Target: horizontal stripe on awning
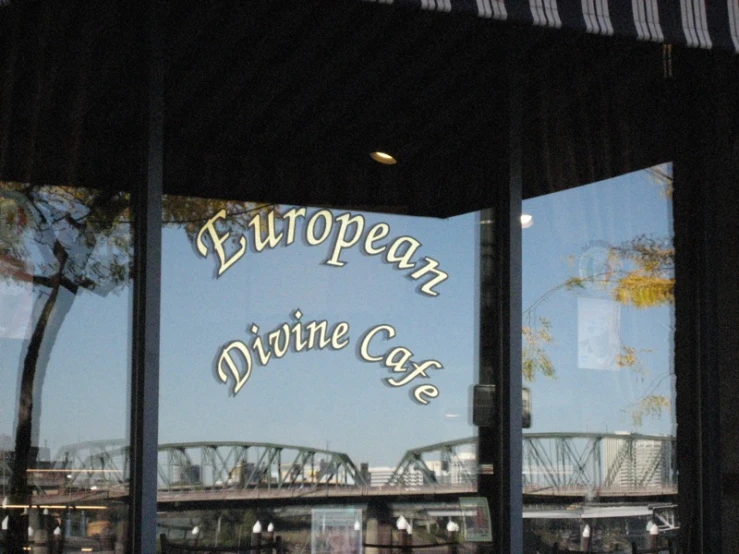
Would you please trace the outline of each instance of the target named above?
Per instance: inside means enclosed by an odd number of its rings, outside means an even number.
[[[368,2],[416,7],[423,9],[444,12],[469,12],[485,18],[523,22],[543,27],[579,30],[593,34],[620,36],[640,40],[682,45],[696,48],[729,50],[739,53],[739,0],[393,0],[364,0]]]

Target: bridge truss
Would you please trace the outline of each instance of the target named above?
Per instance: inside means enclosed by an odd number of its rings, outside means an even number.
[[[243,490],[259,488],[267,489],[368,486],[365,477],[346,454],[322,449],[267,443],[239,442],[195,442],[159,445],[158,458],[158,487],[160,491],[207,490]],[[129,477],[129,446],[122,440],[84,442],[62,447],[55,462],[48,468],[33,470],[30,482],[38,492],[64,493],[125,490]],[[0,477],[10,474],[11,466],[0,460]]]
[[[582,496],[653,495],[675,494],[677,490],[675,437],[631,434],[576,433],[524,434],[523,451],[523,476],[524,494]],[[416,448],[407,451],[388,481],[388,485],[430,485],[442,483],[476,483],[476,460],[470,453],[475,452],[477,439],[473,437]]]
[[[333,451],[268,443],[229,442],[225,443],[205,443],[165,444],[159,446],[159,479],[160,491],[181,487],[206,487],[238,489],[260,488],[277,489],[297,487],[342,486],[366,486],[367,482],[348,455]]]
[[[413,449],[406,452],[393,473],[387,481],[387,485],[393,486],[433,485],[444,483],[460,483],[476,485],[476,451],[477,439],[473,437],[465,439],[444,442]]]
[[[674,437],[629,434],[563,433],[524,434],[523,451],[523,492],[528,495],[585,497],[650,496],[669,496],[677,493]],[[258,442],[192,442],[160,445],[158,459],[158,489],[163,493],[202,491],[216,494],[220,491],[302,491],[362,489],[366,493],[380,493],[369,482],[369,475],[361,472],[346,454],[322,449]],[[61,448],[55,462],[30,471],[29,482],[38,495],[53,494],[106,494],[110,496],[128,495],[129,449],[125,440],[84,442]],[[476,490],[477,462],[476,457],[477,439],[473,437],[414,448],[407,451],[383,487],[387,495],[428,486],[450,486],[471,491]],[[8,459],[0,458],[0,487],[6,495],[12,466]]]

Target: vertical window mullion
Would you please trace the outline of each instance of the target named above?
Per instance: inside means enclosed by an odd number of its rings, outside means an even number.
[[[520,216],[522,212],[523,126],[525,68],[523,62],[524,47],[521,38],[511,33],[508,58],[509,99],[509,177],[508,186],[499,204],[502,209],[498,231],[501,235],[498,257],[498,271],[501,292],[499,306],[502,334],[498,371],[501,406],[500,418],[502,423],[497,438],[501,446],[499,457],[499,471],[502,537],[506,542],[500,544],[501,552],[523,552],[522,428],[522,348],[521,344],[522,312],[522,231]]]
[[[158,429],[161,267],[163,164],[163,100],[164,72],[160,18],[160,2],[146,3],[143,21],[148,21],[148,87],[146,93],[147,122],[146,127],[148,145],[145,161],[145,170],[134,189],[134,291],[131,408],[131,477],[130,528],[128,553],[156,553],[157,465]]]
[[[508,48],[509,61],[507,78],[510,84],[508,91],[508,167],[507,180],[490,188],[491,202],[496,208],[483,211],[480,224],[480,303],[479,382],[483,385],[495,385],[495,420],[490,427],[480,427],[478,440],[479,493],[488,498],[493,522],[495,553],[521,552],[523,548],[523,511],[521,467],[522,451],[521,306],[522,261],[520,216],[522,203],[522,95],[524,76],[521,64],[521,42],[511,33]]]

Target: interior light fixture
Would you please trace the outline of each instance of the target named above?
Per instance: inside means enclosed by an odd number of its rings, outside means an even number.
[[[384,152],[378,151],[370,153],[370,157],[379,163],[386,165],[394,165],[398,162],[393,156]]]
[[[522,214],[520,217],[521,225],[523,229],[528,228],[532,226],[533,224],[533,216],[529,214]]]

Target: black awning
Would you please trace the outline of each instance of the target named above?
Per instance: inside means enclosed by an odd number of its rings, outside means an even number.
[[[640,40],[708,49],[713,48],[739,52],[739,3],[735,0],[364,0],[384,4],[391,4],[444,12],[469,12],[484,18],[514,21],[548,28],[577,30],[593,34],[620,36]]]

